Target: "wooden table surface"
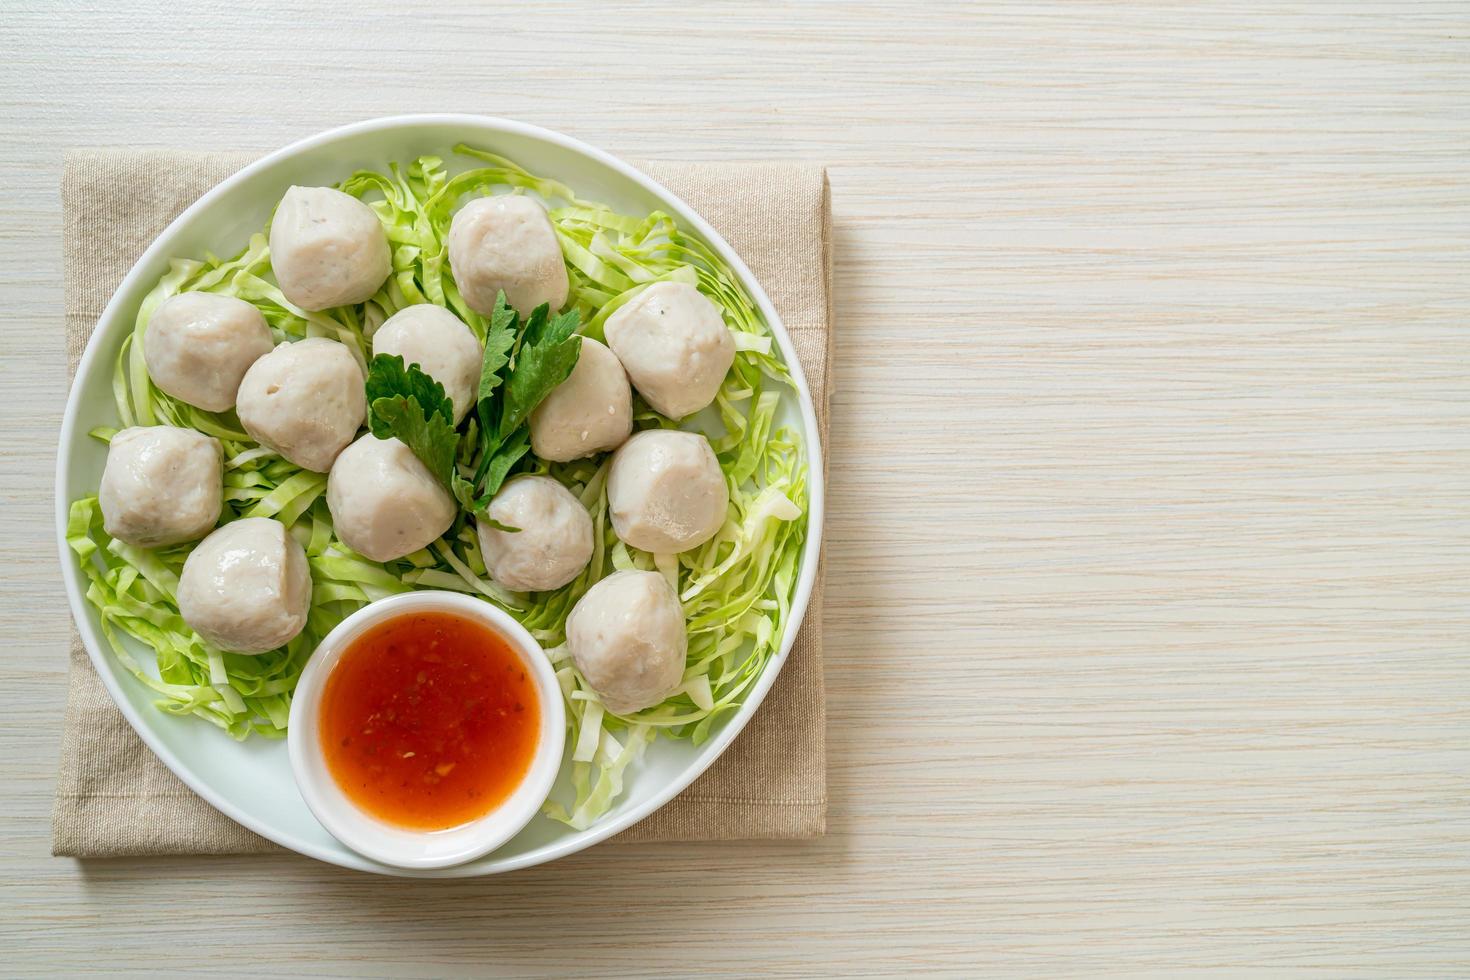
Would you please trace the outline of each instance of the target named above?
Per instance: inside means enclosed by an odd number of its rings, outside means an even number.
[[[321,2],[308,15],[241,3],[190,15],[180,3],[81,4],[10,0],[0,26],[0,361],[4,366],[0,567],[0,934],[4,973],[174,970],[259,976],[449,974],[1043,973],[1297,970],[1325,975],[1464,975],[1470,967],[1470,10],[1464,3],[1236,4],[690,4]],[[50,521],[53,455],[64,392],[57,181],[64,147],[111,144],[266,149],[332,125],[383,114],[444,110],[501,114],[563,130],[630,158],[823,160],[830,166],[836,237],[837,391],[833,399],[826,629],[831,833],[817,842],[610,846],[510,877],[444,884],[379,880],[289,857],[80,863],[48,857],[48,818],[60,733],[67,621]]]

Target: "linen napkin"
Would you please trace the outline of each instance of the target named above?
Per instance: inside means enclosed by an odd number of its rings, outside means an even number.
[[[73,630],[67,706],[53,822],[53,854],[76,857],[252,853],[282,850],[213,809],[184,785],[144,745],[114,705]],[[774,687],[745,730],[711,768],[675,800],[616,838],[620,841],[676,841],[814,837],[825,832],[825,713],[821,653],[821,580],[792,651]],[[825,170],[817,165],[643,163],[640,168],[688,202],[725,236],[767,290],[793,339],[813,395],[825,441],[832,336],[830,328],[830,203]],[[65,324],[71,374],[112,291],[143,251],[174,217],[211,187],[252,160],[255,154],[166,151],[91,150],[68,153],[62,181]]]

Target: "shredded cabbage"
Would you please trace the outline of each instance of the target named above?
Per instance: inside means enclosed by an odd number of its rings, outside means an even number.
[[[449,589],[478,596],[514,614],[543,645],[554,665],[568,712],[572,786],[556,791],[545,812],[579,830],[588,827],[621,797],[629,768],[655,736],[703,741],[738,705],[783,641],[806,531],[807,469],[797,433],[774,425],[780,386],[791,380],[755,304],[725,262],[661,211],[641,217],[620,214],[486,151],[460,145],[454,152],[479,164],[452,176],[438,157],[426,156],[387,174],[357,171],[339,187],[367,202],[383,223],[392,247],[393,271],[379,292],[363,305],[310,313],[291,305],[272,280],[266,231],[258,232],[235,258],[177,259],[142,303],[116,363],[113,386],[120,426],[166,424],[190,427],[220,439],[225,451],[223,523],[243,517],[271,516],[285,523],[307,551],[315,585],[306,630],[283,648],[255,657],[224,653],[208,645],[183,622],[174,599],[179,572],[192,545],[148,551],[111,538],[104,532],[96,495],[73,501],[67,535],[89,583],[87,593],[117,661],[158,695],[161,710],[205,719],[238,738],[285,735],[292,691],[313,648],[339,621],[371,600],[417,588]],[[279,341],[320,335],[342,341],[365,365],[375,327],[405,306],[428,302],[448,307],[483,339],[487,322],[461,299],[448,267],[445,242],[451,214],[464,196],[532,192],[546,202],[570,273],[569,305],[583,317],[585,334],[600,338],[607,317],[654,281],[690,282],[720,307],[736,341],[737,355],[712,408],[692,423],[711,437],[732,501],[725,525],[708,544],[672,559],[630,549],[616,538],[607,515],[607,458],[552,465],[528,456],[520,471],[547,473],[567,486],[591,512],[595,533],[594,555],[581,576],[560,590],[529,595],[507,592],[488,578],[472,523],[462,513],[444,537],[425,550],[384,565],[355,554],[337,539],[324,501],[325,476],[300,469],[249,438],[233,412],[209,413],[185,404],[153,387],[142,354],[142,336],[152,312],[171,294],[201,290],[239,297],[259,307]],[[575,602],[602,576],[626,567],[658,571],[677,585],[689,629],[689,654],[682,684],[665,702],[629,717],[609,713],[573,664],[565,647],[564,620]],[[638,427],[676,426],[638,401],[634,412]],[[134,658],[119,634],[128,634],[157,652],[153,665]],[[92,434],[106,442],[117,430],[99,426]]]

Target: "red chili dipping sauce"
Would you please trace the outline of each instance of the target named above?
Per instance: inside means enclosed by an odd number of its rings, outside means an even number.
[[[487,626],[452,613],[410,613],[378,624],[349,644],[326,682],[320,712],[319,735],[328,769],[347,797],[368,814],[401,827],[426,830],[450,828],[484,816],[511,795],[529,771],[539,739],[540,707],[534,680],[508,641]]]

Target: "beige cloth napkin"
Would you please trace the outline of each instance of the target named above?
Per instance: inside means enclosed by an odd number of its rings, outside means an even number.
[[[269,852],[280,849],[214,810],[176,778],[143,744],[113,704],[74,631],[71,648],[69,693],[53,822],[53,854],[80,857]],[[782,675],[750,724],[719,761],[678,798],[616,839],[627,842],[810,837],[824,833],[826,803],[820,587]],[[768,291],[792,336],[814,395],[825,435],[830,352],[830,210],[825,170],[814,165],[649,163],[642,168],[698,210],[729,240]],[[69,366],[73,374],[84,345],[116,286],[144,249],[185,206],[254,158],[251,154],[103,150],[69,153],[62,182],[65,312]]]

